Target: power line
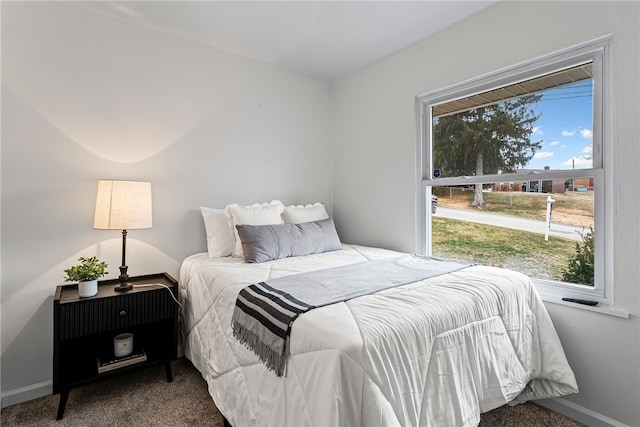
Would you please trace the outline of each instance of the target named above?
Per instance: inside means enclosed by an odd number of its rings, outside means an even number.
[[[546,96],[560,96],[576,94],[587,94],[591,95],[592,93],[592,91],[580,90],[576,91],[559,93],[544,93],[541,95]]]
[[[586,98],[592,98],[591,94],[587,95],[583,95],[563,96],[558,96],[544,97],[543,100],[546,101],[553,101],[569,99]]]

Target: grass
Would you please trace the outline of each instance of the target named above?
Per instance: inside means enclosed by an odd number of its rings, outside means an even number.
[[[521,272],[535,278],[555,280],[561,280],[563,271],[575,253],[575,241],[552,236],[545,242],[543,235],[493,226],[449,219],[433,217],[432,241],[433,255],[441,257],[461,259],[479,263],[491,266],[502,267]]]
[[[559,223],[585,227],[593,227],[594,207],[593,192],[567,192],[563,194],[508,192],[495,191],[482,193],[487,204],[483,211],[503,214],[538,220],[546,220],[546,211],[547,197],[550,196],[554,199],[552,215],[552,221]],[[434,192],[439,198],[439,206],[459,208],[469,208],[469,204],[473,201],[473,191],[463,191],[441,187],[434,187]]]

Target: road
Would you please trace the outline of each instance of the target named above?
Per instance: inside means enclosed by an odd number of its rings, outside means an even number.
[[[476,210],[466,209],[457,209],[438,206],[436,210],[435,217],[440,217],[479,223],[496,226],[537,233],[545,235],[545,221],[527,219],[519,217],[484,212]],[[551,222],[549,231],[549,235],[559,237],[580,241],[582,240],[581,235],[583,228],[574,226],[555,223]]]

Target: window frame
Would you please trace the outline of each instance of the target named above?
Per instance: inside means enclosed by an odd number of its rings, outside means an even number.
[[[555,170],[543,171],[536,175],[536,179],[570,178],[593,177],[595,184],[594,205],[595,259],[593,288],[575,284],[531,278],[543,300],[563,303],[561,299],[567,297],[595,300],[602,306],[610,308],[613,304],[613,198],[612,155],[614,146],[612,116],[612,90],[609,52],[612,36],[608,35],[468,80],[416,96],[415,100],[416,142],[416,249],[419,254],[431,255],[431,186],[437,186],[511,181],[514,174],[470,176],[466,177],[434,178],[431,160],[432,106],[496,89],[589,62],[593,62],[593,165],[588,169]]]

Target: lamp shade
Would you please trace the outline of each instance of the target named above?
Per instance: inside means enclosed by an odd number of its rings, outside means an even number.
[[[93,229],[116,229],[123,230],[148,228],[152,227],[152,210],[151,183],[147,182],[131,181],[99,180],[98,184]]]

